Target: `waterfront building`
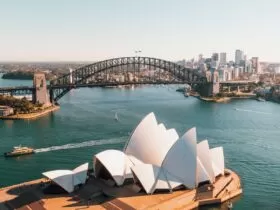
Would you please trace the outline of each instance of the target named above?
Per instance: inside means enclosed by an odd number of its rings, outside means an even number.
[[[236,65],[240,65],[240,63],[243,59],[244,61],[244,55],[243,51],[242,51],[238,49],[238,50],[235,51],[235,63]]]
[[[226,52],[221,52],[220,55],[220,64],[222,65],[226,65],[227,63],[227,56]]]
[[[123,151],[113,150],[106,150],[97,154],[93,158],[93,165],[96,178],[104,178],[109,179],[119,186],[132,179],[148,194],[152,194],[157,190],[165,190],[170,191],[181,186],[191,189],[196,188],[201,182],[214,183],[217,176],[224,175],[224,156],[222,147],[218,147],[210,149],[207,140],[197,143],[197,136],[195,128],[190,129],[180,138],[175,129],[167,129],[163,124],[159,124],[156,119],[154,113],[149,113],[138,125],[131,136]]]
[[[14,112],[13,108],[8,106],[0,106],[0,116],[4,117],[7,116],[12,115]]]

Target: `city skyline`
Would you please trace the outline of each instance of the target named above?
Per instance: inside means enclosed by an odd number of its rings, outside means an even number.
[[[235,50],[240,49],[246,54],[247,58],[258,57],[263,61],[280,62],[280,40],[276,37],[280,37],[280,30],[275,26],[280,18],[278,10],[280,3],[276,0],[259,0],[252,2],[244,2],[240,0],[225,2],[221,0],[197,2],[179,0],[175,1],[133,1],[123,0],[118,2],[107,0],[100,2],[86,1],[80,2],[75,0],[69,1],[53,1],[41,2],[29,0],[23,2],[14,0],[8,2],[0,0],[0,17],[2,21],[0,39],[0,61],[86,61],[103,60],[109,58],[135,55],[135,50],[142,50],[141,56],[148,56],[162,58],[168,60],[176,60],[196,58],[201,53],[206,57],[211,57],[212,53],[227,52],[227,60],[234,60]]]

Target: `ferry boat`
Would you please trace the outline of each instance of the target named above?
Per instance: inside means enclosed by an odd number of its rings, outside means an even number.
[[[12,151],[4,153],[4,156],[7,157],[21,156],[24,155],[32,154],[34,153],[34,149],[29,147],[15,146],[17,147],[14,147]]]

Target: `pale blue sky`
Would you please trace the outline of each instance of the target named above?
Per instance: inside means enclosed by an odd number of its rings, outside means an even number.
[[[270,61],[280,61],[280,0],[0,0],[0,60],[5,61],[13,60],[32,61],[77,61],[86,60],[91,61],[114,57],[134,55],[136,49],[142,49],[142,56],[149,56],[162,58],[170,60],[197,57],[200,52],[209,57],[214,52],[226,51],[232,59],[235,49],[243,49],[249,57],[259,56],[261,60]]]

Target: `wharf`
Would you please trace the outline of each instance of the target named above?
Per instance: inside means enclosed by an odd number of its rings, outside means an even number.
[[[90,177],[85,185],[73,193],[69,194],[56,194],[48,195],[43,193],[42,186],[45,179],[36,180],[0,189],[0,210],[14,209],[23,210],[28,210],[32,209],[36,210],[45,209],[86,209],[93,210],[116,209],[114,210],[126,209],[130,210],[137,209],[162,210],[173,209],[193,209],[203,205],[214,204],[220,204],[226,201],[229,201],[242,193],[240,178],[236,173],[226,168],[226,175],[217,178],[216,182],[211,186],[207,184],[192,190],[178,190],[171,193],[164,193],[160,192],[150,195],[148,195],[142,192],[137,192],[137,188],[135,184],[126,185],[122,187],[112,187],[108,185],[104,181]]]

